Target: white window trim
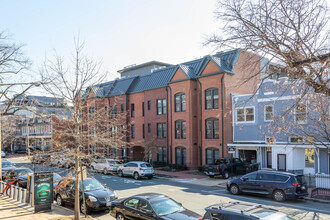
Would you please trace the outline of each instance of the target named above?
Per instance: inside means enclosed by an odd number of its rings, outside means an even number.
[[[274,105],[270,104],[266,105],[264,107],[264,122],[273,122],[274,120]],[[266,117],[266,107],[269,107],[267,106],[272,106],[272,110],[273,118],[272,120],[267,120]]]
[[[307,103],[301,103],[305,105],[306,109],[306,114],[305,112],[306,116],[306,120],[303,122],[297,122],[296,117],[297,113],[296,112],[297,105],[294,109],[294,122],[298,124],[307,124],[307,116],[308,112]],[[300,104],[299,102],[298,105]]]
[[[300,136],[289,136],[288,142],[290,143],[305,143],[305,141],[304,137]],[[292,142],[291,139],[292,138],[302,138],[302,142]]]
[[[255,123],[255,118],[256,116],[255,111],[255,107],[253,106],[248,106],[246,107],[239,107],[235,109],[236,119],[236,123],[242,124],[247,123]],[[253,108],[253,110],[254,120],[252,121],[246,121],[246,113],[245,109],[246,109],[249,108]],[[238,121],[237,118],[237,114],[238,116],[237,111],[239,109],[243,109],[244,111],[244,121]]]

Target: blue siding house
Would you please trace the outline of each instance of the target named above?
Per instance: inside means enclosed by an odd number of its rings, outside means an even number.
[[[317,100],[318,104],[313,103],[308,94],[303,96],[304,98],[300,100],[304,91],[302,87],[294,86],[290,87],[290,82],[285,77],[278,80],[266,80],[259,88],[257,93],[248,95],[232,94],[233,112],[233,143],[227,145],[234,157],[238,157],[248,162],[259,162],[261,168],[269,168],[276,170],[308,174],[321,173],[330,173],[329,161],[330,147],[329,139],[325,138],[329,131],[329,100],[324,102]],[[325,115],[321,115],[320,110],[314,106],[321,104],[325,106]],[[315,101],[315,93],[313,97]]]

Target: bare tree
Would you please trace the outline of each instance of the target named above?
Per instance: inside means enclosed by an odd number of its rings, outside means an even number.
[[[329,31],[329,13],[327,1],[323,0],[269,0],[265,1],[259,0],[218,0],[217,8],[215,12],[217,19],[221,22],[220,33],[216,33],[208,38],[205,44],[214,46],[218,49],[227,48],[238,47],[258,54],[269,59],[269,63],[275,63],[278,68],[274,70],[264,69],[261,70],[264,74],[263,78],[273,78],[273,75],[282,72],[293,80],[302,81],[308,85],[307,89],[312,88],[315,92],[330,96],[330,85],[329,68],[330,62]]]
[[[75,52],[72,57],[71,63],[67,66],[63,58],[56,54],[53,60],[47,59],[40,74],[42,79],[48,83],[43,85],[46,91],[58,99],[61,103],[70,113],[70,117],[66,118],[53,118],[54,124],[54,132],[55,150],[66,151],[73,155],[75,162],[74,175],[75,173],[75,206],[74,219],[80,219],[79,180],[80,173],[79,164],[80,159],[83,155],[83,149],[89,149],[89,146],[94,146],[100,152],[108,146],[119,148],[125,145],[126,127],[119,127],[118,123],[121,123],[121,117],[117,116],[116,118],[110,116],[104,103],[97,96],[94,92],[96,87],[102,82],[107,73],[101,72],[101,65],[83,54],[83,48],[84,44],[79,43],[79,41],[75,41]]]
[[[157,142],[156,144],[157,137],[153,137],[152,139],[144,144],[144,156],[145,154],[144,158],[146,161],[147,159],[149,163],[152,157],[152,153],[157,149]]]
[[[15,137],[17,125],[16,123],[17,117],[11,116],[3,116],[5,117],[1,117],[1,127],[2,131],[1,138],[2,146],[5,148],[12,145],[15,139]]]

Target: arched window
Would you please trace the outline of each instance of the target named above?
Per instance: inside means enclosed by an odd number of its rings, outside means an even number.
[[[182,120],[179,120],[175,121],[175,138],[178,139],[185,139],[186,137],[186,121]]]
[[[175,160],[177,165],[186,165],[186,149],[183,147],[178,147],[176,148],[175,149]]]
[[[208,139],[219,139],[219,120],[215,118],[210,118],[205,120],[205,138]]]
[[[215,148],[210,148],[206,149],[206,164],[212,164],[216,162],[216,161],[220,159],[219,154],[219,150]]]
[[[185,93],[177,93],[179,94],[175,94],[175,112],[185,112],[186,110],[186,98]]]
[[[212,88],[205,90],[205,109],[218,109],[219,105],[219,101],[218,90],[217,88]]]

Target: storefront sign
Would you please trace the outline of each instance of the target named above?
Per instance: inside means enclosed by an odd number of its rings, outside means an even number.
[[[46,211],[51,211],[51,205],[53,202],[53,173],[51,172],[43,172],[41,173],[35,173],[34,180],[34,198],[35,212]]]
[[[236,151],[235,147],[228,147],[228,153],[230,154],[234,154]]]

